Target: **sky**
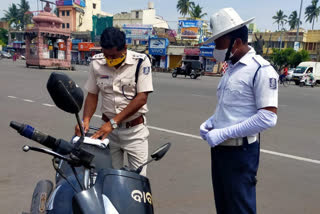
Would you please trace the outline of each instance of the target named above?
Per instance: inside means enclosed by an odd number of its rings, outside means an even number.
[[[219,9],[227,7],[233,7],[239,14],[242,18],[244,20],[255,17],[254,23],[256,24],[259,31],[272,30],[276,30],[277,26],[272,18],[280,8],[288,17],[294,9],[299,12],[301,0],[222,0],[192,0],[203,8],[203,12],[209,14],[203,19],[209,20],[211,15],[219,10]],[[138,9],[143,9],[147,8],[148,0],[118,0],[116,5],[114,0],[102,0],[102,10],[113,14]],[[181,17],[176,8],[177,0],[153,0],[157,15],[162,16],[169,24],[172,29],[176,29],[178,17]],[[311,0],[303,0],[303,5],[301,18],[303,23],[301,27],[305,29],[311,29],[312,25],[308,23],[305,23],[304,12],[306,7],[311,4]],[[0,9],[0,17],[3,17],[4,11],[13,3],[19,3],[21,0],[1,0]],[[37,10],[37,0],[29,0],[32,10]],[[320,29],[320,19],[319,22],[315,22],[315,29]],[[41,2],[38,4],[41,9]],[[286,28],[289,28],[287,24]]]

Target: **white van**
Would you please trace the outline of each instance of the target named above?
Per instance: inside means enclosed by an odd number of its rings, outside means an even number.
[[[307,62],[301,62],[296,68],[292,76],[292,79],[290,80],[295,81],[296,86],[297,85],[299,85],[300,81],[300,80],[304,74],[306,74],[307,71],[312,70],[313,74],[314,77],[317,82],[320,83],[320,62],[313,62],[309,61]]]

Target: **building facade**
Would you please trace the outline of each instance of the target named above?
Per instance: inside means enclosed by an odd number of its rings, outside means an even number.
[[[113,26],[116,27],[121,28],[125,25],[151,25],[152,27],[168,29],[169,27],[168,23],[161,17],[156,15],[156,11],[154,7],[154,3],[153,2],[149,2],[148,4],[148,8],[146,9],[132,10],[129,12],[122,12],[114,15],[113,18]]]
[[[106,16],[113,16],[111,14],[101,11],[101,0],[60,0],[56,2],[57,8],[59,12],[59,16],[63,21],[62,28],[69,29],[73,32],[78,31],[76,32],[92,31],[93,25],[92,17],[97,15]]]
[[[252,44],[253,46],[259,42],[263,47],[263,55],[267,56],[271,54],[273,48],[281,49],[288,48],[294,48],[296,37],[296,30],[290,30],[292,31],[280,32],[258,32],[254,33],[252,40]],[[305,31],[304,29],[300,29],[297,41],[298,41],[300,45],[298,49],[301,50],[305,50],[309,52],[311,59],[316,61],[320,61],[320,30],[313,30]]]

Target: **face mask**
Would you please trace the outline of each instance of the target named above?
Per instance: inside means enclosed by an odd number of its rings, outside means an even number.
[[[222,62],[226,61],[226,56],[227,58],[226,54],[228,53],[228,49],[218,50],[219,49],[214,49],[213,55],[217,62]],[[229,56],[227,60],[230,60],[234,55],[237,51],[239,49],[236,49],[234,53],[230,52]],[[235,40],[231,48],[232,51],[232,49],[234,46],[236,42]]]
[[[217,62],[224,62],[226,58],[226,54],[228,50],[229,49],[217,50],[219,49],[214,49],[213,54],[213,55]]]
[[[115,59],[111,59],[105,58],[106,60],[107,65],[110,67],[114,67],[118,65],[122,62],[123,62],[126,57],[126,55],[124,54],[120,57]]]

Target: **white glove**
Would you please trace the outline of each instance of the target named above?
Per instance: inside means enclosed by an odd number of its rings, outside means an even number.
[[[238,124],[224,128],[220,129],[214,129],[208,132],[206,136],[205,136],[209,145],[212,147],[214,147],[218,145],[228,139],[232,138],[236,138],[250,136],[257,134],[267,129],[275,126],[277,122],[277,115],[274,113],[268,110],[262,109],[260,109],[257,113],[246,120]]]
[[[200,129],[200,136],[201,136],[203,140],[207,140],[207,136],[206,138],[208,132],[214,128],[212,127],[214,127],[212,122],[213,116],[210,117],[210,118],[201,124]]]

